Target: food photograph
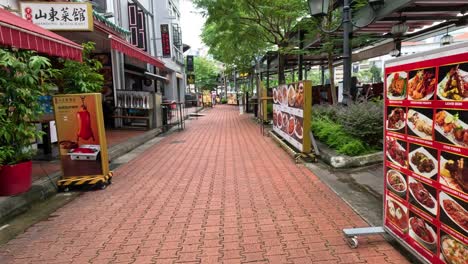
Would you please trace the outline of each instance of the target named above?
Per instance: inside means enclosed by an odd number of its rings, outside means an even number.
[[[468,158],[451,153],[445,152],[441,152],[440,158],[439,179],[440,183],[453,189],[461,192],[468,193]]]
[[[435,253],[437,250],[438,241],[437,240],[437,228],[433,225],[412,211],[410,211],[409,222],[409,235],[412,239],[425,248]]]
[[[416,144],[409,144],[409,161],[410,169],[417,174],[427,178],[435,180],[435,176],[437,175],[438,167],[437,154],[437,150],[428,147],[424,147]]]
[[[468,246],[459,240],[441,230],[440,241],[440,258],[444,263],[449,264],[464,264],[468,263]]]
[[[406,176],[400,172],[393,169],[387,168],[386,179],[386,183],[387,189],[388,189],[397,195],[403,198],[404,199],[406,199],[407,189],[408,189],[406,180]]]
[[[436,74],[435,75],[436,69],[434,68],[429,68],[425,69],[417,70],[409,72],[409,78],[407,88],[408,86],[408,100],[429,100],[433,99],[433,96],[436,90],[437,85]]]
[[[396,72],[388,75],[387,76],[386,82],[387,86],[387,98],[391,100],[402,100],[406,98],[407,77],[407,73],[405,72]]]
[[[393,107],[389,106],[388,108],[387,106],[387,115],[386,126],[387,130],[395,132],[404,133],[405,133],[406,119],[406,113],[405,108],[397,107]]]
[[[386,219],[387,219],[393,223],[401,232],[406,233],[408,232],[408,208],[395,200],[387,196],[386,207]]]
[[[387,136],[386,141],[386,155],[388,159],[388,160],[397,165],[405,168],[408,166],[407,157],[406,142]]]
[[[466,237],[468,236],[468,212],[465,208],[467,209],[468,203],[448,194],[442,191],[439,194],[439,201],[438,201],[440,208],[440,221],[448,227]]]
[[[437,216],[437,202],[435,198],[437,193],[435,188],[428,185],[422,183],[411,177],[409,177],[408,182],[409,190],[410,194],[410,203],[417,207],[417,208],[421,209],[433,217]]]
[[[434,119],[435,125],[434,127],[436,132],[435,139],[440,142],[453,145],[464,147],[468,147],[468,111],[458,110],[451,110],[443,109],[436,112]]]
[[[425,108],[409,108],[407,114],[407,127],[408,127],[407,131],[409,136],[415,136],[427,140],[433,140],[433,122],[431,118],[433,117],[433,110]]]
[[[438,90],[437,94],[439,99],[447,101],[464,101],[468,100],[468,63],[461,64],[451,65],[439,67],[439,72],[438,77],[439,81],[438,86]]]

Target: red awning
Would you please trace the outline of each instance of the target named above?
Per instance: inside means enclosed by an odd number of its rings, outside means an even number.
[[[79,45],[63,37],[34,24],[10,12],[0,8],[0,45],[5,45],[15,47],[21,49],[34,50],[40,53],[44,53],[50,55],[80,61],[82,60],[82,47]]]
[[[113,35],[109,35],[109,37],[111,41],[111,49],[119,51],[129,56],[155,66],[161,69],[164,69],[164,63],[158,59],[143,51],[137,47],[134,46],[125,40],[117,36]]]

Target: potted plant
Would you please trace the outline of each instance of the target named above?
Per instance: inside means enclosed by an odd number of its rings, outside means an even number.
[[[31,161],[34,151],[31,146],[34,139],[42,135],[42,132],[37,130],[35,124],[30,122],[38,119],[42,112],[39,97],[47,92],[51,86],[50,79],[54,76],[55,71],[51,69],[50,61],[46,58],[38,55],[31,51],[27,51],[12,49],[0,49],[0,162],[0,196],[19,194],[28,190],[31,186],[32,161]]]

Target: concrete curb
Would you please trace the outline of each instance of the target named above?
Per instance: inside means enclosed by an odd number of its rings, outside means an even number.
[[[46,177],[45,177],[33,182],[31,189],[27,192],[16,196],[4,197],[0,197],[0,224],[5,222],[9,219],[26,211],[36,202],[46,199],[57,193],[56,181],[61,178],[61,172],[56,172]],[[130,139],[123,143],[113,146],[109,148],[109,162],[127,153],[148,141],[156,137],[162,133],[162,129],[158,128],[145,132],[145,133]]]
[[[320,149],[320,154],[319,158],[326,163],[334,168],[345,168],[360,167],[377,163],[383,162],[383,152],[379,152],[371,154],[353,157],[348,156],[339,154],[322,143],[317,141],[318,148]]]

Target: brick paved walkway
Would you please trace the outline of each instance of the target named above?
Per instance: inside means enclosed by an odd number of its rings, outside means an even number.
[[[0,263],[210,263],[392,263],[406,263],[405,259],[379,236],[361,240],[360,248],[353,250],[349,249],[342,237],[341,229],[345,227],[364,226],[364,222],[333,192],[308,170],[295,164],[271,139],[261,136],[257,125],[246,115],[239,116],[238,107],[219,106],[207,111],[207,115],[192,122],[184,132],[171,135],[136,159],[116,170],[114,182],[107,190],[86,193],[57,211],[46,221],[38,223],[0,249]]]

